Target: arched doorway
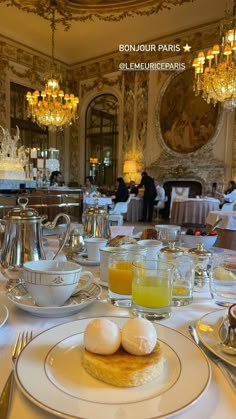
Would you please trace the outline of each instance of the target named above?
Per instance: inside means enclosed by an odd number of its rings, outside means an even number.
[[[98,96],[91,101],[87,107],[86,116],[85,145],[85,174],[93,177],[94,183],[100,186],[105,185],[109,186],[115,183],[117,168],[117,150],[118,128],[117,124],[118,118],[118,100],[113,94],[104,94]]]

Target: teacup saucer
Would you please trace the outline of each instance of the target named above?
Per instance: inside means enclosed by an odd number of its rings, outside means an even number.
[[[108,288],[108,283],[106,282],[101,280],[101,278],[97,277],[96,278],[95,276],[94,281],[100,285],[101,286],[105,288]]]
[[[78,312],[85,307],[93,302],[98,298],[102,291],[102,289],[100,285],[94,281],[90,285],[86,286],[86,281],[81,279],[81,286],[83,283],[83,289],[85,289],[88,296],[86,296],[82,293],[78,296],[69,298],[65,303],[65,304],[59,307],[45,307],[37,306],[34,300],[31,296],[27,291],[23,283],[17,285],[9,290],[7,294],[8,299],[17,307],[32,314],[36,316],[43,317],[52,318],[69,316],[74,314]],[[80,288],[78,285],[78,289]]]
[[[80,265],[89,266],[98,266],[100,263],[100,261],[89,260],[87,256],[88,255],[74,255],[72,258],[72,260],[80,264]]]

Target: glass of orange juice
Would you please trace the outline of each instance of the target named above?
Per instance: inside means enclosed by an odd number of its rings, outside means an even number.
[[[111,254],[109,258],[108,277],[108,301],[114,305],[124,307],[130,307],[131,305],[132,277],[133,279],[132,262],[135,261],[139,261],[141,264],[145,259],[146,249],[138,249],[126,249],[122,252],[116,253]]]
[[[171,312],[173,275],[174,265],[155,259],[152,260],[148,259],[143,262],[135,261],[132,264],[133,277],[132,284],[132,311],[135,316],[142,317],[152,320],[159,320],[168,318]]]
[[[181,306],[190,304],[193,300],[193,293],[195,273],[194,262],[192,257],[188,255],[182,255],[177,257],[173,260],[174,266],[173,280],[172,301],[172,305],[177,306]]]

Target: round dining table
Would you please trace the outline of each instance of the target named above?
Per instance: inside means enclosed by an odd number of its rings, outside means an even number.
[[[218,199],[212,198],[183,198],[181,199],[175,199],[172,204],[170,220],[172,224],[182,225],[187,223],[205,225],[206,223],[207,216],[210,211],[214,211],[219,210],[219,206],[220,202]]]
[[[38,317],[15,306],[7,297],[7,279],[0,273],[0,306],[8,307],[9,316],[5,323],[1,325],[0,332],[0,393],[3,388],[12,367],[11,356],[17,333],[24,330],[33,330],[34,337],[56,326],[65,324],[65,327],[72,322],[82,319],[105,316],[114,316],[119,318],[128,317],[133,317],[129,308],[117,308],[106,301],[107,288],[103,287],[101,296],[86,307],[68,317]],[[216,364],[209,362],[211,373],[208,386],[189,403],[170,417],[177,419],[210,419],[234,418],[236,410],[236,394]],[[219,310],[225,315],[226,310],[217,306],[211,298],[207,284],[202,288],[195,288],[193,302],[189,305],[181,307],[173,307],[170,318],[158,323],[175,331],[179,337],[190,339],[188,332],[188,326],[197,322],[203,315]],[[52,419],[56,417],[47,405],[43,408],[39,407],[35,401],[25,396],[19,387],[15,384],[8,419]],[[119,408],[112,407],[112,400],[108,400],[111,405],[109,416],[98,414],[95,402],[93,413],[86,419],[135,419],[137,416],[124,414],[121,402]],[[146,418],[164,417],[154,413],[161,408],[161,402],[159,406],[154,404],[152,417],[147,416],[144,408],[138,409],[138,419]],[[182,390],[183,394],[200,379],[200,370],[198,375],[191,375],[189,381],[182,383]],[[99,266],[90,267],[85,265],[84,269],[91,270],[99,282]],[[48,249],[55,249],[57,240],[48,236]],[[196,361],[194,355],[190,360],[186,353],[186,361],[193,365]],[[66,363],[61,366],[66,378],[67,368]],[[34,373],[29,373],[29,380],[35,381]],[[80,416],[80,400],[78,400],[78,418],[85,416]],[[141,386],[137,391],[137,399],[142,393]],[[47,378],[52,381],[56,379],[53,374]],[[185,354],[183,349],[182,358],[184,364]],[[236,367],[232,367],[232,371],[236,372]],[[136,408],[140,406],[138,399]],[[69,417],[63,414],[59,417]]]
[[[143,203],[143,198],[141,197],[132,196],[128,205],[128,208],[127,213],[125,217],[127,222],[132,222],[130,223],[137,222],[141,219],[142,219]]]

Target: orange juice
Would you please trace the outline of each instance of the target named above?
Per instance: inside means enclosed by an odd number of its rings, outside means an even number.
[[[132,297],[133,303],[143,307],[156,308],[166,307],[171,304],[172,294],[172,288],[167,280],[155,277],[149,277],[143,278],[140,280],[134,280],[132,287]]]
[[[113,292],[117,294],[126,295],[131,295],[132,285],[132,263],[131,261],[121,260],[122,261],[117,261],[109,267],[108,273],[109,277],[109,289]]]
[[[173,288],[173,295],[178,296],[188,296],[190,293],[190,288],[179,285],[174,285]]]

